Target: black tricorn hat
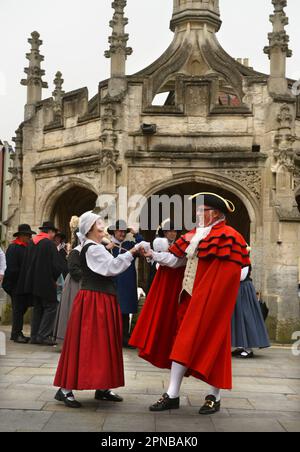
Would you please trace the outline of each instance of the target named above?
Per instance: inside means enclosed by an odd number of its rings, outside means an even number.
[[[156,232],[158,236],[159,237],[164,238],[164,232],[175,231],[176,229],[174,223],[170,219],[166,219],[161,223]]]
[[[234,213],[236,209],[234,203],[233,205],[232,201],[226,199],[221,196],[214,193],[205,192],[201,192],[192,196],[189,198],[190,200],[197,199],[201,197],[202,197],[202,205],[205,205],[211,207],[224,213],[224,214],[233,213]]]
[[[49,221],[45,221],[41,227],[38,228],[42,231],[51,231],[49,230],[56,232],[57,234],[58,230],[55,226],[53,222]]]
[[[21,235],[34,235],[37,233],[34,231],[32,231],[30,225],[26,224],[22,224],[18,226],[18,231],[12,235],[14,236],[12,237],[17,237]]]
[[[117,220],[115,224],[109,227],[107,231],[110,235],[114,235],[114,234],[117,230],[121,231],[125,231],[127,233],[131,232],[130,231],[130,227],[129,229],[127,223],[123,220]]]

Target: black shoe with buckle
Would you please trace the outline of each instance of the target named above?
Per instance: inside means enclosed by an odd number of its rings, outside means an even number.
[[[254,358],[254,353],[252,352],[253,351],[249,352],[245,350],[239,355],[240,360],[241,359],[250,359]]]
[[[167,411],[165,410],[179,409],[180,405],[180,397],[171,399],[167,393],[165,393],[156,403],[149,407],[149,410],[154,412]]]
[[[76,401],[72,392],[66,394],[65,395],[61,389],[59,389],[55,396],[55,400],[60,401],[58,402],[63,402],[67,407],[71,408],[75,408],[77,409],[82,407],[82,405],[78,402]]]
[[[232,357],[239,357],[244,350],[245,349],[239,348],[238,348],[232,352]]]
[[[98,400],[103,400],[115,402],[123,402],[123,398],[116,394],[110,390],[97,390],[95,394],[95,399]]]
[[[204,415],[211,415],[216,413],[220,411],[221,407],[221,403],[220,401],[218,402],[216,401],[216,397],[212,395],[210,395],[206,397],[206,401],[202,408],[199,410],[199,414]]]

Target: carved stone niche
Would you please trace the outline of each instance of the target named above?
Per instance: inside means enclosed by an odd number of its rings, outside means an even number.
[[[189,116],[207,117],[209,113],[210,109],[211,99],[211,81],[193,81],[185,83],[185,114]]]
[[[84,116],[88,111],[88,92],[87,88],[83,88],[78,90],[67,93],[63,96],[63,104],[62,113],[65,120],[72,117]]]
[[[290,191],[292,187],[292,175],[290,171],[283,165],[281,165],[277,168],[276,175],[276,186],[277,194],[284,194],[290,192]]]

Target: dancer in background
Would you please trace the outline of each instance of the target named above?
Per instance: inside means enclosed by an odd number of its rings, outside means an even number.
[[[256,294],[256,291],[251,278],[251,269],[247,267],[243,269],[242,280],[240,287],[237,301],[232,319],[232,346],[237,348],[231,355],[237,357],[244,359],[250,359],[254,357],[253,349],[261,349],[270,347],[270,343],[263,316],[262,309]]]
[[[80,289],[82,274],[80,254],[82,247],[77,236],[79,229],[76,229],[73,234],[74,237],[72,241],[74,248],[70,253],[67,260],[68,268],[69,273],[66,278],[60,304],[58,310],[54,332],[55,339],[59,342],[63,342],[64,340],[68,322],[70,317],[74,301]]]

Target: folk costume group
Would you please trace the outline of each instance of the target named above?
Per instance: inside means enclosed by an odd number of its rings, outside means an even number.
[[[123,347],[137,348],[140,357],[158,368],[170,370],[170,382],[168,390],[159,400],[149,407],[150,411],[162,411],[180,408],[180,388],[184,377],[192,376],[207,383],[210,387],[204,404],[198,412],[203,415],[215,414],[221,407],[221,389],[232,390],[232,346],[236,346],[235,356],[249,357],[249,349],[269,347],[269,342],[262,314],[251,278],[251,265],[248,246],[243,237],[234,229],[226,224],[226,216],[235,211],[233,203],[213,193],[200,193],[192,197],[201,200],[197,212],[198,226],[178,239],[174,226],[170,220],[165,221],[158,230],[152,250],[138,233],[128,229],[125,223],[119,222],[109,230],[113,242],[104,245],[105,225],[100,216],[92,212],[87,212],[81,216],[77,233],[78,242],[68,257],[68,273],[55,324],[55,336],[63,342],[61,355],[53,384],[58,388],[55,399],[71,408],[80,408],[81,404],[76,399],[73,391],[95,390],[95,399],[103,401],[123,402],[122,397],[112,391],[125,385],[123,355]],[[129,339],[129,315],[137,312],[136,268],[135,260],[137,256],[145,257],[150,264],[152,271],[147,298],[134,330]],[[19,276],[9,271],[5,273],[7,281],[18,281],[11,284],[10,291],[14,306],[23,306],[14,309],[14,335],[22,339],[22,317],[29,303],[23,300],[22,284],[32,285],[32,278]],[[33,341],[47,336],[53,316],[51,306],[39,291],[30,287],[31,293],[35,293],[35,304],[41,306],[36,315]],[[35,233],[27,225],[26,244],[18,244],[24,240],[24,231],[20,230],[16,242],[10,246],[35,247],[44,240],[43,231],[31,241],[31,235]],[[52,245],[44,243],[45,251],[52,259],[52,283],[64,271]],[[135,236],[133,241],[125,239],[129,231]],[[39,259],[37,255],[34,260],[38,272]],[[52,286],[51,299],[55,296]]]

